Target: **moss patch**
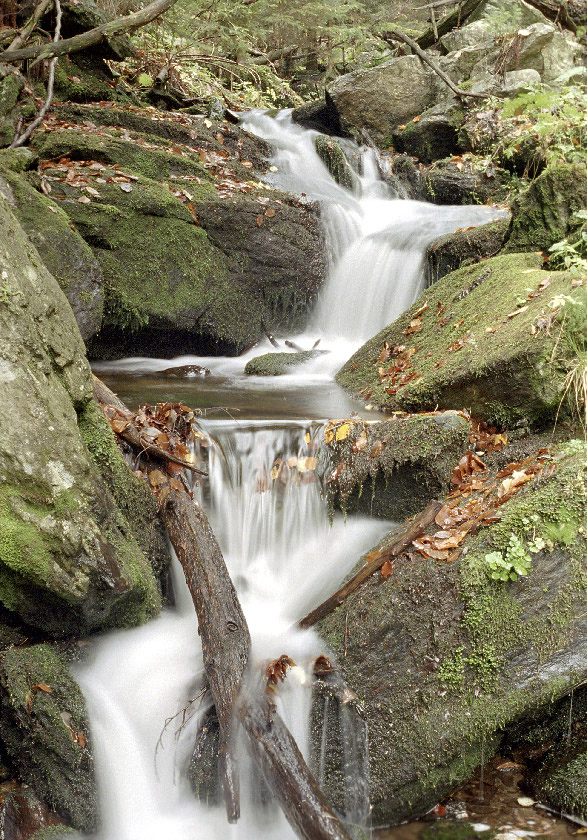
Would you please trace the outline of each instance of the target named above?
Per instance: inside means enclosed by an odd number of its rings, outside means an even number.
[[[255,357],[246,364],[244,372],[248,375],[263,376],[275,376],[287,374],[297,367],[312,359],[322,355],[323,351],[317,350],[315,351],[311,350],[294,353],[270,353]]]
[[[79,688],[68,672],[64,659],[56,648],[47,644],[24,648],[12,648],[0,653],[0,720],[2,727],[2,742],[23,781],[31,785],[37,795],[78,830],[91,831],[96,827],[98,810],[93,768],[91,737],[84,700]]]
[[[552,361],[554,347],[559,331],[552,327],[557,306],[556,296],[572,294],[571,275],[564,272],[544,272],[539,254],[522,254],[496,257],[483,263],[458,270],[424,292],[410,310],[364,345],[337,374],[336,380],[355,396],[384,408],[408,411],[467,408],[474,416],[502,426],[522,421],[538,425],[554,417],[563,393],[564,369]],[[403,346],[407,350],[393,353],[385,362],[380,360],[386,346],[390,349]],[[426,309],[416,316],[425,304]]]

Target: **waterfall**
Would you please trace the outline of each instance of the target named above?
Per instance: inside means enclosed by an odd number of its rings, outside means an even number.
[[[372,155],[346,144],[358,172],[354,193],[336,185],[314,148],[316,134],[293,124],[287,111],[275,117],[254,111],[243,121],[244,127],[268,140],[275,150],[270,175],[274,185],[321,202],[331,272],[308,332],[298,342],[307,346],[318,337],[331,352],[306,364],[301,372],[275,378],[244,377],[246,359],[272,349],[267,343],[238,359],[183,357],[174,360],[130,359],[99,367],[100,374],[144,373],[189,363],[210,367],[213,376],[192,384],[181,399],[193,406],[226,405],[232,419],[202,421],[217,444],[209,449],[209,480],[196,491],[210,518],[246,615],[252,638],[252,667],[259,669],[284,653],[299,665],[279,690],[279,710],[306,755],[312,694],[308,686],[315,657],[328,652],[314,632],[293,630],[291,625],[337,587],[361,556],[390,528],[389,524],[362,518],[329,521],[315,466],[322,418],[347,415],[354,406],[333,383],[334,372],[360,344],[410,305],[422,289],[425,246],[442,234],[493,219],[501,212],[485,207],[438,207],[399,198],[379,177]],[[236,826],[228,826],[222,807],[197,802],[185,778],[201,714],[199,698],[203,669],[195,612],[178,564],[173,570],[176,607],[144,627],[112,633],[97,641],[75,673],[88,701],[102,810],[101,840],[254,840],[288,840],[294,835],[276,807],[262,808],[256,778],[242,747],[242,818]],[[345,805],[352,820],[364,822],[368,814],[366,733],[351,728],[348,708],[326,699],[327,719],[336,711],[344,758]],[[321,717],[316,772],[324,771],[330,752],[330,729]],[[168,396],[151,391],[150,402]]]

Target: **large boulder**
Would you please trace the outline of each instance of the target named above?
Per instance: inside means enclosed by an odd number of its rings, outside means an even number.
[[[82,337],[86,342],[96,333],[102,321],[104,296],[100,266],[91,249],[78,233],[72,228],[69,218],[52,200],[33,188],[24,177],[2,166],[2,157],[0,157],[0,193],[11,208],[29,239],[35,246],[45,265],[59,283],[71,306]]]
[[[451,159],[438,160],[427,169],[422,179],[421,197],[434,204],[454,205],[496,203],[505,200],[510,191],[510,176],[504,171],[488,164],[468,155],[457,160]]]
[[[512,215],[511,232],[506,248],[510,251],[546,250],[553,244],[566,238],[577,226],[574,214],[585,209],[587,205],[587,170],[584,164],[560,163],[549,167],[532,182],[526,191],[517,196],[512,205]]]
[[[326,272],[326,257],[317,206],[251,181],[252,160],[242,157],[256,146],[243,130],[217,122],[214,142],[202,121],[194,121],[195,128],[176,126],[167,132],[176,142],[168,141],[158,123],[132,111],[126,114],[126,123],[143,129],[153,123],[153,134],[76,122],[35,140],[42,160],[43,177],[52,197],[92,249],[104,277],[105,312],[101,330],[88,347],[94,357],[102,358],[132,353],[172,356],[182,352],[237,353],[263,336],[265,328],[274,333],[301,328]],[[117,122],[118,109],[108,109],[109,123]],[[265,143],[258,143],[257,160],[265,150]]]
[[[0,208],[0,330],[3,338],[0,350],[0,378],[3,396],[0,405],[0,603],[19,619],[49,635],[66,636],[111,626],[141,622],[158,611],[159,593],[152,571],[83,443],[77,423],[93,403],[93,385],[85,349],[68,302],[4,202]]]
[[[515,254],[495,257],[480,264],[461,268],[425,291],[411,309],[365,344],[337,374],[336,380],[359,399],[369,393],[369,402],[387,409],[410,411],[466,408],[476,417],[502,426],[523,422],[540,425],[555,415],[565,392],[566,355],[573,355],[570,347],[560,336],[560,327],[553,329],[560,309],[581,290],[574,291],[570,273],[544,271],[540,254]]]
[[[441,237],[427,247],[427,275],[430,283],[434,283],[462,266],[477,262],[496,255],[504,245],[509,235],[510,219],[502,218],[484,225],[458,231]]]
[[[391,520],[400,520],[419,511],[433,498],[437,498],[447,492],[454,467],[468,446],[470,423],[456,412],[433,412],[429,414],[398,416],[390,420],[371,423],[360,420],[347,420],[327,426],[325,432],[325,449],[327,472],[324,476],[327,496],[330,506],[340,508],[346,513],[358,512]]]
[[[413,547],[389,564],[385,574],[376,574],[346,600],[343,606],[317,624],[318,633],[336,655],[342,677],[361,702],[369,732],[372,821],[375,826],[394,824],[423,815],[502,745],[505,728],[543,713],[587,678],[586,597],[582,571],[587,560],[587,484],[587,445],[575,440],[540,465],[528,457],[541,481],[527,484],[501,505],[492,525],[476,533],[474,527],[449,560],[429,560],[434,554]],[[443,529],[451,515],[431,527],[440,531],[436,539],[449,542],[460,526],[449,526],[449,536]],[[493,574],[498,560],[507,571],[507,580]],[[382,547],[394,541],[393,534],[384,540]],[[496,481],[512,485],[512,477]],[[459,502],[461,510],[472,495]],[[449,550],[437,554],[446,558]]]
[[[412,121],[394,133],[394,140],[395,148],[399,151],[416,157],[422,162],[427,164],[465,150],[459,139],[459,130],[464,118],[464,110],[462,104],[454,98],[434,106],[424,112],[416,122]]]
[[[415,56],[409,55],[391,59],[380,66],[352,72],[339,78],[328,87],[328,95],[339,116],[342,127],[350,133],[359,133],[364,127],[380,145],[391,145],[393,132],[400,124],[404,124],[435,104],[441,84],[438,76]]]
[[[13,647],[0,654],[0,727],[2,744],[21,779],[31,786],[39,798],[53,809],[70,824],[81,831],[90,832],[96,828],[98,816],[97,792],[95,783],[90,729],[83,696],[78,686],[69,673],[65,659],[55,647],[46,644],[27,647]]]

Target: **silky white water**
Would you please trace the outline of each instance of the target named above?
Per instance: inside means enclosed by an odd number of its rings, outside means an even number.
[[[275,185],[320,201],[331,269],[310,329],[295,341],[309,348],[318,337],[329,352],[288,376],[263,379],[242,374],[247,358],[274,349],[263,343],[240,359],[183,357],[173,360],[129,359],[99,367],[101,373],[125,372],[146,374],[176,365],[199,364],[211,369],[213,377],[193,383],[184,401],[197,408],[206,388],[206,404],[227,405],[231,419],[204,422],[219,444],[210,449],[209,478],[197,493],[208,513],[245,611],[253,642],[253,669],[285,653],[301,667],[282,686],[278,703],[288,725],[305,750],[311,691],[302,678],[318,654],[328,653],[313,632],[293,631],[292,624],[333,591],[362,555],[389,529],[389,523],[336,517],[331,526],[313,469],[305,471],[293,463],[276,478],[270,475],[276,460],[303,459],[316,454],[317,425],[310,423],[340,409],[333,373],[365,339],[371,336],[413,302],[424,284],[423,262],[426,245],[446,232],[490,220],[500,212],[486,207],[438,207],[399,198],[379,177],[372,152],[363,156],[355,194],[338,187],[314,151],[315,133],[293,125],[287,113],[275,118],[260,112],[248,115],[243,125],[268,140],[275,149],[271,177]],[[236,826],[228,826],[223,809],[196,802],[184,775],[195,740],[199,704],[196,700],[203,673],[195,613],[180,570],[173,570],[177,606],[143,628],[110,634],[94,644],[85,662],[75,669],[89,706],[102,813],[100,840],[222,840],[226,838],[284,840],[294,836],[275,806],[264,811],[255,800],[250,766],[242,755],[242,818]],[[292,416],[308,416],[307,423],[283,419]],[[271,421],[261,406],[271,404]],[[251,394],[240,414],[241,398]],[[349,733],[349,756],[354,751]]]

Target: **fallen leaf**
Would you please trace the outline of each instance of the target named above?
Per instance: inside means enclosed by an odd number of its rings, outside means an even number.
[[[265,217],[269,218],[273,218],[274,217],[276,213],[274,209],[270,208],[269,208],[264,212]]]
[[[53,689],[48,685],[44,683],[39,683],[39,684],[32,685],[31,690],[39,690],[45,693],[49,694],[53,693]]]
[[[344,423],[336,428],[335,435],[335,440],[338,442],[345,440],[348,437],[352,427],[350,423]]]
[[[167,482],[167,478],[160,470],[156,469],[151,471],[148,476],[149,482],[153,488],[156,488]]]
[[[261,214],[256,217],[256,223],[258,227],[261,227],[263,224],[264,219],[263,218],[263,214],[262,216]]]
[[[357,452],[358,451],[362,451],[365,447],[367,443],[367,438],[366,431],[364,428],[359,435],[355,440],[352,447],[353,451]]]
[[[327,481],[327,483],[330,483],[338,479],[338,478],[344,469],[345,465],[344,461],[337,465],[337,466],[332,472]]]
[[[393,566],[391,562],[390,561],[386,561],[383,565],[381,569],[381,573],[384,578],[388,577],[392,574],[393,570]]]

